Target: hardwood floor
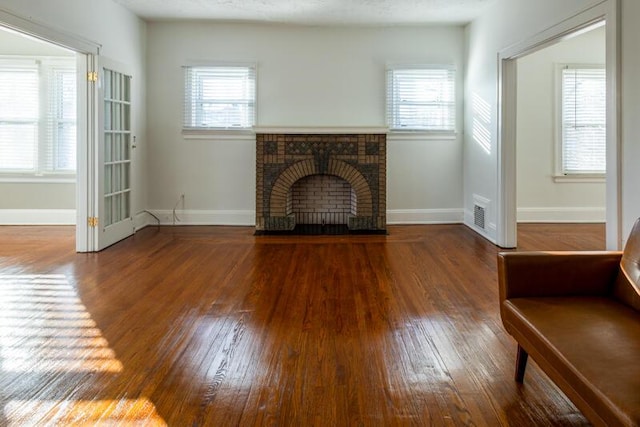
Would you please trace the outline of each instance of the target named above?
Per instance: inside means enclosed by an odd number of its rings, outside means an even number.
[[[389,236],[254,237],[252,228],[210,227],[150,227],[99,254],[75,254],[73,227],[0,228],[0,425],[321,426],[468,426],[583,426],[589,423],[532,362],[522,386],[513,381],[516,344],[503,330],[498,314],[496,258],[498,248],[461,225],[391,227]],[[604,227],[578,225],[524,225],[518,230],[522,249],[603,249]]]

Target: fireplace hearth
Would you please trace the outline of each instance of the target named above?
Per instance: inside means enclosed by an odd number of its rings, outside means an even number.
[[[363,233],[381,234],[386,233],[386,133],[317,134],[313,133],[257,133],[256,178],[256,234],[326,234]]]

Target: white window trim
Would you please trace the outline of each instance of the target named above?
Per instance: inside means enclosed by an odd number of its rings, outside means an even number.
[[[0,170],[0,183],[49,183],[53,184],[66,183],[76,183],[76,178],[77,170],[73,172],[62,171],[58,172],[54,171],[41,171],[40,166],[44,160],[42,153],[39,153],[38,160],[39,169],[35,172],[11,170],[4,171]],[[39,63],[39,68],[53,69],[62,65],[66,67],[70,63],[66,60],[73,57],[73,66],[68,68],[77,73],[76,57],[68,56],[45,56],[23,55],[0,55],[0,65],[5,61],[10,61],[15,64],[18,61],[24,61],[30,64],[34,62]],[[48,83],[49,75],[41,76],[39,85],[42,86],[43,77]],[[40,93],[40,109],[44,107]],[[45,96],[48,104],[49,92]],[[45,124],[41,123],[38,125],[42,128]],[[38,140],[38,144],[42,145],[42,140]]]
[[[389,138],[394,140],[403,141],[436,140],[436,141],[443,140],[454,140],[458,137],[458,133],[455,131],[413,131],[393,130],[389,130]]]
[[[258,110],[258,66],[257,62],[231,62],[209,61],[189,61],[182,67],[183,71],[182,75],[183,87],[183,108],[181,122],[181,133],[184,140],[248,140],[255,139],[255,132],[252,130],[257,126]],[[186,107],[186,95],[187,88],[185,78],[186,68],[196,68],[197,67],[245,67],[253,69],[254,77],[254,90],[252,126],[248,127],[186,127],[184,122],[187,114]]]
[[[441,139],[455,139],[458,134],[459,114],[458,101],[459,103],[458,88],[458,71],[454,65],[433,64],[397,63],[387,63],[385,73],[385,120],[388,127],[390,137],[400,140]],[[449,130],[413,129],[394,128],[392,123],[393,119],[389,113],[389,97],[390,73],[394,70],[413,70],[448,70],[454,72],[454,122],[453,129]]]
[[[29,174],[2,173],[0,176],[0,183],[31,183],[54,184],[76,184],[76,175],[50,174],[40,176]]]
[[[597,64],[589,63],[585,64],[579,63],[556,63],[554,73],[555,93],[554,131],[555,133],[554,174],[552,178],[555,183],[601,183],[606,182],[606,172],[602,173],[564,173],[563,168],[563,134],[562,111],[562,70],[567,67],[574,68],[606,68],[605,64]]]
[[[552,178],[555,183],[602,183],[606,182],[606,174],[573,174],[561,175],[555,174]]]
[[[236,130],[219,128],[207,128],[205,129],[182,129],[182,137],[186,140],[210,140],[214,141],[237,140],[255,140],[255,131],[252,129],[244,128]]]

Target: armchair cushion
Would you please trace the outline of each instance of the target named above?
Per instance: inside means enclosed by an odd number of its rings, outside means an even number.
[[[516,298],[503,302],[503,324],[507,330],[547,374],[592,421],[608,425],[636,425],[640,420],[640,340],[640,313],[608,297],[575,297],[544,297]]]

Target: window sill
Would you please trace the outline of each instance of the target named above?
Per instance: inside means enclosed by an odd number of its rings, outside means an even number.
[[[238,130],[230,129],[182,129],[182,135],[185,140],[251,140],[255,139],[255,132],[251,129],[236,129]]]
[[[76,177],[68,175],[57,176],[53,175],[42,176],[26,175],[0,175],[0,183],[5,183],[48,184],[76,184]]]
[[[457,137],[457,133],[453,131],[445,131],[441,132],[437,131],[422,131],[418,130],[414,131],[406,130],[390,130],[388,135],[389,139],[400,140],[455,140]]]
[[[606,183],[606,176],[603,174],[572,174],[570,175],[557,175],[553,176],[553,181],[557,183]]]

